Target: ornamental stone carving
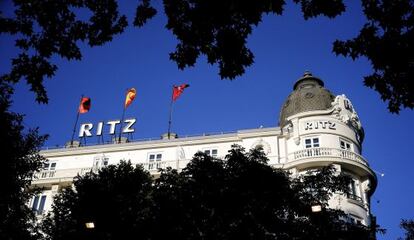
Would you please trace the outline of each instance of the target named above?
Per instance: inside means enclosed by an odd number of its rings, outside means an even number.
[[[269,154],[271,151],[270,144],[266,141],[264,141],[264,140],[260,138],[261,139],[259,139],[252,144],[251,149],[256,148],[260,146],[262,147],[265,154]]]
[[[183,147],[182,146],[178,146],[176,150],[177,158],[179,160],[185,160],[186,156],[185,158],[185,151]]]
[[[361,131],[362,127],[361,123],[357,114],[350,100],[343,94],[335,97],[334,101],[331,104],[333,109],[332,113],[334,117],[348,125],[354,127],[357,131]]]

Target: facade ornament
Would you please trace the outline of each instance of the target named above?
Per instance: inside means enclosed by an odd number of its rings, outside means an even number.
[[[295,144],[298,145],[300,144],[300,137],[295,137],[294,140]]]
[[[348,125],[353,127],[356,131],[361,131],[362,127],[361,123],[357,114],[350,100],[343,94],[335,97],[334,101],[331,103],[333,110],[332,115],[337,119]]]
[[[265,154],[269,154],[271,151],[270,144],[266,141],[261,138],[257,140],[251,145],[252,150],[254,148],[256,148],[260,146],[262,147]]]
[[[286,128],[288,132],[288,133],[292,133],[293,131],[293,126],[292,122],[289,122],[287,127]]]
[[[109,157],[106,156],[105,153],[100,153],[96,155],[95,155],[93,159],[92,171],[96,172],[101,168],[108,165]],[[122,158],[121,160],[123,160]]]
[[[186,159],[185,154],[184,148],[181,146],[177,146],[176,152],[177,154],[177,159],[180,160],[184,160]]]
[[[289,121],[289,126],[291,127],[293,135],[293,139],[295,144],[298,145],[300,144],[300,139],[299,124],[299,120],[298,118],[294,118]]]
[[[365,192],[369,192],[371,189],[370,185],[369,180],[366,180],[362,182],[361,185],[363,191]]]

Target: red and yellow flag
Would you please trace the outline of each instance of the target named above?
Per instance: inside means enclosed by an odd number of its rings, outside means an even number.
[[[78,111],[80,112],[78,113],[84,114],[82,113],[86,113],[90,110],[91,104],[91,99],[88,97],[82,97]]]
[[[135,98],[136,96],[136,92],[135,88],[130,88],[127,92],[126,96],[125,103],[124,107],[127,108],[132,102]]]
[[[184,89],[190,86],[189,84],[182,84],[178,86],[173,86],[173,94],[172,98],[174,102],[182,93],[183,93]]]

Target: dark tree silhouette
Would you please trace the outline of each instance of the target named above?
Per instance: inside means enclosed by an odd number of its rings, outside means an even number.
[[[200,55],[206,55],[207,59],[210,64],[218,64],[219,68],[219,73],[222,78],[227,78],[232,79],[243,74],[246,67],[250,66],[254,61],[254,54],[246,47],[247,37],[252,33],[252,28],[258,25],[261,21],[264,14],[272,14],[281,15],[285,4],[285,0],[279,0],[275,1],[269,0],[260,1],[248,0],[250,1],[218,0],[207,1],[199,0],[174,0],[170,1],[164,1],[164,7],[168,20],[166,27],[176,36],[179,42],[176,47],[176,51],[170,54],[170,59],[176,62],[181,69],[189,66],[193,66]],[[320,15],[324,15],[330,17],[335,17],[346,9],[341,0],[322,1],[293,0],[296,3],[301,3],[303,14],[306,19]],[[137,14],[139,17],[140,13],[138,10]],[[147,9],[152,9],[149,5]]]
[[[205,55],[210,64],[218,64],[220,77],[232,79],[244,73],[246,67],[250,66],[254,60],[254,55],[246,46],[247,37],[251,34],[252,28],[258,25],[261,21],[263,14],[271,14],[282,15],[285,0],[242,1],[228,0],[214,0],[210,1],[196,0],[169,0],[164,2],[164,8],[168,18],[166,28],[172,31],[179,41],[174,52],[170,54],[170,59],[176,62],[180,69],[193,66],[200,55]],[[333,53],[354,59],[365,56],[372,64],[374,73],[364,78],[364,84],[378,92],[383,100],[388,102],[389,112],[398,113],[402,107],[414,109],[414,2],[410,0],[361,0],[367,21],[356,38],[345,41],[334,41]],[[295,3],[300,4],[305,20],[321,15],[333,18],[345,11],[345,6],[342,0],[321,1],[317,0],[294,0]],[[139,27],[155,14],[155,10],[150,4],[150,0],[145,0],[137,10],[137,19],[134,24]]]
[[[346,216],[342,211],[327,208],[327,200],[336,192],[348,191],[349,178],[343,175],[336,175],[334,168],[327,167],[306,176],[291,178],[288,172],[273,168],[266,164],[268,160],[261,149],[254,149],[247,153],[239,146],[233,146],[225,160],[215,159],[203,153],[197,153],[185,169],[181,173],[171,169],[162,170],[158,178],[151,180],[149,174],[143,171],[141,167],[133,168],[130,163],[121,162],[118,166],[111,166],[102,169],[97,173],[91,173],[74,180],[75,189],[67,189],[56,197],[52,213],[44,223],[44,230],[51,239],[163,239],[168,238],[177,239],[370,239],[370,230],[364,227],[345,222]],[[311,205],[320,204],[323,210],[317,213],[311,212]],[[85,229],[85,222],[95,222],[95,229]]]
[[[399,240],[414,240],[414,220],[410,219],[411,220],[403,220],[405,219],[401,220],[400,227],[404,229],[405,231],[405,237],[403,238],[399,238]]]
[[[148,223],[151,218],[150,209],[152,202],[150,195],[152,180],[149,173],[143,171],[142,167],[134,167],[128,162],[121,161],[118,165],[111,165],[102,169],[97,173],[91,172],[83,176],[79,176],[74,182],[74,189],[70,188],[66,189],[55,198],[53,208],[53,215],[48,217],[43,224],[43,230],[47,235],[51,239],[146,239],[148,231]],[[95,229],[86,229],[85,223],[94,222]]]
[[[328,167],[309,175],[291,179],[288,172],[280,169],[275,169],[266,164],[268,160],[261,149],[253,149],[247,153],[239,146],[235,145],[229,152],[225,160],[211,158],[203,153],[197,153],[185,169],[180,174],[173,170],[164,171],[155,183],[154,202],[157,203],[155,211],[157,219],[154,239],[164,239],[168,236],[177,239],[355,239],[369,239],[370,231],[362,227],[346,223],[344,212],[327,208],[327,201],[334,192],[348,191],[349,178],[343,175],[335,176],[333,168]],[[310,206],[320,204],[324,210],[318,213],[313,213]]]
[[[27,205],[28,202],[33,192],[28,190],[32,177],[33,173],[41,167],[45,160],[39,153],[39,149],[45,140],[47,136],[40,136],[37,129],[29,130],[25,130],[22,122],[24,116],[8,111],[11,103],[9,99],[10,95],[9,87],[0,83],[0,91],[3,93],[0,97],[0,143],[2,156],[1,161],[0,188],[0,239],[17,239],[21,240],[32,239],[36,239],[37,233],[34,215]]]
[[[98,46],[112,40],[114,34],[121,33],[127,25],[127,21],[124,15],[119,16],[117,0],[107,0],[51,1],[24,1],[14,0],[15,10],[13,18],[4,17],[0,10],[0,34],[5,33],[18,36],[14,45],[19,48],[20,52],[16,57],[12,59],[12,68],[10,72],[1,76],[0,81],[10,83],[15,83],[25,79],[31,87],[31,90],[35,92],[37,101],[43,103],[48,103],[48,98],[43,83],[45,77],[51,78],[57,69],[57,66],[51,62],[51,58],[56,55],[69,60],[73,59],[80,60],[82,55],[78,45],[81,40],[92,46]],[[89,20],[80,20],[79,15],[79,8],[91,14]],[[74,13],[77,9],[78,14]]]
[[[53,54],[68,59],[81,59],[81,53],[78,44],[80,40],[86,42],[91,46],[96,46],[112,40],[113,36],[122,32],[127,25],[126,17],[119,14],[116,0],[42,1],[25,1],[13,0],[16,9],[14,17],[8,18],[0,14],[0,33],[6,33],[18,36],[15,45],[22,50],[16,58],[12,59],[12,70],[0,77],[1,81],[12,83],[25,79],[37,95],[37,101],[47,102],[47,95],[43,85],[44,78],[53,76],[57,68],[51,61]],[[209,63],[218,65],[221,78],[232,79],[243,74],[246,68],[254,63],[254,55],[246,45],[246,40],[253,30],[262,20],[263,14],[271,14],[282,15],[285,4],[285,0],[247,0],[243,1],[231,0],[164,0],[164,11],[168,18],[167,28],[176,36],[178,43],[174,52],[170,53],[170,59],[176,62],[179,68],[183,69],[194,65],[199,56],[205,55]],[[414,89],[413,85],[414,67],[413,51],[414,34],[413,30],[414,22],[414,4],[412,0],[361,0],[367,21],[357,38],[345,41],[335,41],[333,50],[335,54],[353,58],[364,57],[371,61],[374,73],[365,77],[364,84],[380,93],[382,100],[387,101],[389,110],[394,113],[398,113],[402,107],[412,109],[414,105]],[[293,0],[295,4],[300,4],[305,19],[323,16],[334,18],[346,10],[343,0]],[[150,0],[141,0],[137,7],[134,25],[140,27],[157,13]],[[91,13],[89,20],[78,20],[79,8]]]
[[[380,93],[382,100],[387,101],[389,110],[394,113],[398,113],[401,107],[410,108],[414,108],[414,5],[414,1],[410,0],[374,0],[362,0],[363,9],[368,21],[363,27],[357,37],[351,40],[343,41],[336,41],[334,44],[334,52],[339,55],[348,56],[354,59],[361,57],[367,57],[371,62],[374,73],[365,77],[364,84]]]

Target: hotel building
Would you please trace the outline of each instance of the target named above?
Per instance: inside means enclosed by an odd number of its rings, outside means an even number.
[[[234,143],[248,149],[261,145],[269,159],[268,164],[276,168],[282,168],[291,171],[293,175],[302,173],[308,170],[330,165],[335,166],[336,170],[347,174],[352,177],[349,195],[336,194],[329,201],[329,207],[334,208],[339,208],[346,212],[353,221],[366,225],[370,225],[371,218],[370,209],[370,197],[376,189],[377,179],[367,160],[361,155],[364,136],[364,131],[358,116],[350,100],[344,95],[333,95],[329,90],[325,88],[322,80],[307,72],[294,85],[292,93],[288,97],[281,108],[278,127],[249,129],[229,133],[209,134],[187,137],[178,137],[173,133],[169,139],[165,134],[160,139],[96,145],[91,146],[69,147],[58,149],[44,150],[40,153],[49,160],[43,170],[35,174],[32,186],[42,187],[44,190],[30,201],[30,207],[40,215],[51,209],[53,198],[62,188],[71,186],[74,176],[91,171],[95,171],[110,164],[116,164],[122,160],[128,160],[135,164],[141,164],[152,174],[157,175],[159,168],[171,167],[179,170],[184,168],[196,152],[202,151],[214,157],[223,158]]]

